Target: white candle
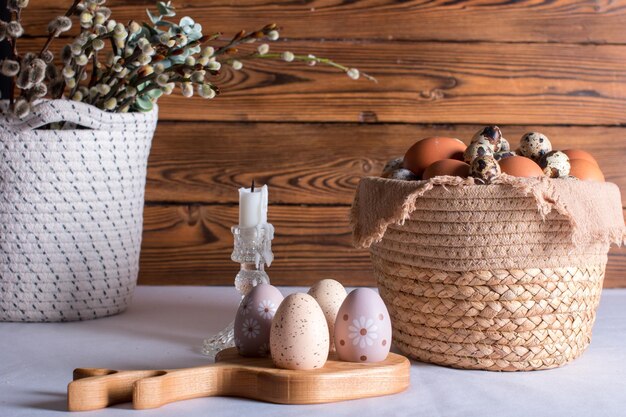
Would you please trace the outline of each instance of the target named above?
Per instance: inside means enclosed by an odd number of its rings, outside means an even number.
[[[267,185],[260,187],[255,187],[254,192],[249,188],[239,188],[239,227],[255,227],[259,225],[267,223],[268,201],[268,189]]]

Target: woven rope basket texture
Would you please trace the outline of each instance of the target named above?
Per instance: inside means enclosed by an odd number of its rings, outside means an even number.
[[[29,116],[20,121],[2,116],[0,140],[0,321],[66,321],[90,319],[119,313],[129,305],[136,282],[142,232],[146,164],[157,119],[157,112],[119,114],[104,112],[86,104],[62,100],[39,102]],[[36,128],[63,120],[88,129],[48,130]]]
[[[416,200],[409,216],[403,223],[389,224],[380,241],[371,245],[370,252],[380,293],[388,307],[393,323],[395,344],[404,354],[419,360],[458,368],[500,371],[536,370],[558,367],[578,357],[588,347],[602,288],[609,242],[594,242],[572,245],[571,223],[567,217],[554,210],[543,217],[538,210],[535,198],[522,195],[512,187],[471,185],[467,187],[436,187]]]

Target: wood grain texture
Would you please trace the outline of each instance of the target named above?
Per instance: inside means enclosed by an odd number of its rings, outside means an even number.
[[[196,97],[189,99],[177,92],[160,100],[160,120],[212,121],[351,122],[454,123],[614,125],[626,123],[626,45],[519,44],[514,47],[504,43],[374,42],[344,41],[312,42],[283,42],[278,49],[313,53],[318,56],[330,56],[347,65],[357,67],[376,76],[380,82],[374,83],[364,80],[353,81],[332,68],[265,60],[247,62],[242,71],[233,71],[228,65],[214,80],[224,93],[215,102]],[[25,50],[41,43],[41,38],[23,41]]]
[[[231,71],[227,66],[215,80],[223,92],[218,101],[208,102],[198,98],[184,99],[179,93],[161,100],[159,126],[149,164],[145,234],[140,283],[157,284],[230,284],[238,266],[229,261],[232,239],[229,229],[236,216],[236,187],[254,179],[271,184],[272,219],[279,231],[275,244],[277,259],[269,272],[276,283],[302,285],[330,275],[347,284],[373,284],[368,254],[351,249],[346,210],[359,177],[378,173],[387,158],[401,154],[415,139],[441,132],[466,139],[478,124],[501,124],[511,142],[528,129],[548,133],[557,148],[581,147],[595,154],[609,181],[617,183],[626,193],[626,172],[622,164],[626,151],[626,0],[525,0],[501,2],[486,0],[366,0],[354,1],[332,0],[253,0],[223,1],[191,0],[177,4],[180,16],[191,15],[208,30],[222,31],[227,35],[276,21],[283,27],[283,39],[271,46],[274,51],[288,50],[326,56],[375,75],[380,83],[354,82],[326,67],[268,61],[246,62],[243,71]],[[40,38],[20,40],[25,49],[40,45],[47,21],[70,4],[70,0],[33,0],[25,13],[26,30]],[[107,0],[117,20],[143,19],[153,0]],[[626,287],[626,255],[624,249],[612,249],[605,285]]]
[[[201,22],[205,29],[234,34],[242,29],[253,30],[269,22],[277,22],[283,29],[283,34],[290,38],[323,38],[327,39],[348,38],[390,40],[498,41],[511,42],[535,42],[626,43],[626,33],[623,28],[626,17],[626,1],[558,0],[554,1],[532,0],[494,2],[489,0],[435,1],[421,0],[396,1],[392,0],[365,0],[357,2],[337,0],[292,1],[288,0],[249,0],[227,1],[188,0],[175,2],[181,16],[188,15]],[[30,34],[42,36],[51,16],[62,13],[72,1],[31,0],[27,13],[26,29]],[[106,3],[114,9],[114,18],[120,21],[145,18],[145,8],[155,8],[152,0],[110,0]]]
[[[273,123],[179,123],[161,122],[158,126],[149,161],[146,200],[151,202],[202,203],[238,203],[237,188],[251,183],[252,179],[271,187],[270,204],[351,204],[357,183],[362,176],[379,174],[388,159],[401,155],[418,139],[429,136],[444,135],[461,138],[467,142],[480,126],[474,125],[448,125],[444,126],[383,124],[295,124]],[[523,133],[534,130],[542,131],[550,138],[555,149],[580,148],[590,152],[596,157],[608,181],[616,183],[625,192],[621,199],[626,208],[626,170],[623,163],[626,158],[626,127],[500,126],[514,148]]]
[[[238,220],[238,207],[233,205],[193,205],[189,206],[171,205],[150,205],[145,208],[144,232],[140,265],[140,284],[189,285],[225,284],[231,285],[240,266],[230,260],[233,241],[230,229]],[[332,277],[347,285],[363,283],[373,284],[370,261],[366,253],[352,248],[350,231],[348,225],[348,207],[272,206],[269,212],[269,220],[279,231],[273,243],[275,260],[268,272],[273,283],[288,285],[311,284],[323,278]]]
[[[139,284],[172,285],[232,285],[239,266],[230,260],[233,239],[229,228],[237,222],[238,210],[236,205],[151,205],[146,207]],[[276,259],[268,271],[272,283],[278,285],[310,285],[323,278],[333,278],[347,285],[375,285],[368,251],[354,249],[351,244],[351,235],[348,223],[349,206],[280,206],[273,205],[269,212],[269,221],[275,225],[277,232],[272,246]],[[607,271],[605,286],[623,286],[626,273],[626,248],[612,248]]]
[[[376,84],[363,80],[354,82],[326,67],[308,67],[301,64],[258,61],[247,63],[244,71],[224,70],[216,79],[224,92],[217,106],[197,98],[188,100],[177,94],[162,99],[162,119],[175,120],[282,121],[453,123],[547,124],[605,125],[622,124],[626,119],[626,47],[611,45],[520,44],[513,48],[507,43],[390,43],[326,42],[318,44],[303,42],[287,42],[280,48],[313,53],[318,56],[329,56],[374,75],[380,80]]]
[[[134,410],[155,408],[176,401],[213,396],[234,396],[281,404],[317,404],[396,394],[407,389],[410,382],[410,361],[405,357],[391,352],[384,361],[373,363],[358,363],[339,361],[333,353],[322,368],[307,370],[280,369],[274,366],[271,358],[240,357],[236,348],[228,348],[218,353],[215,364],[189,368],[151,371],[143,370],[120,371],[104,369],[78,369],[74,371],[75,379],[68,385],[68,410],[73,411],[88,411],[106,407],[132,398]]]

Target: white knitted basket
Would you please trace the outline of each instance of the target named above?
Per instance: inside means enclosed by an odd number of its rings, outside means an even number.
[[[0,321],[66,321],[90,319],[120,313],[129,303],[136,283],[142,231],[146,165],[157,120],[157,109],[150,113],[108,113],[86,104],[65,100],[41,101],[25,119],[18,120],[0,115]],[[55,130],[37,130],[42,126],[63,120],[87,129]]]

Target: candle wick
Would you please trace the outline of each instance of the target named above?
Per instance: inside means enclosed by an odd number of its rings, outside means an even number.
[[[254,192],[255,188],[255,182],[253,178],[251,188],[251,192]]]

